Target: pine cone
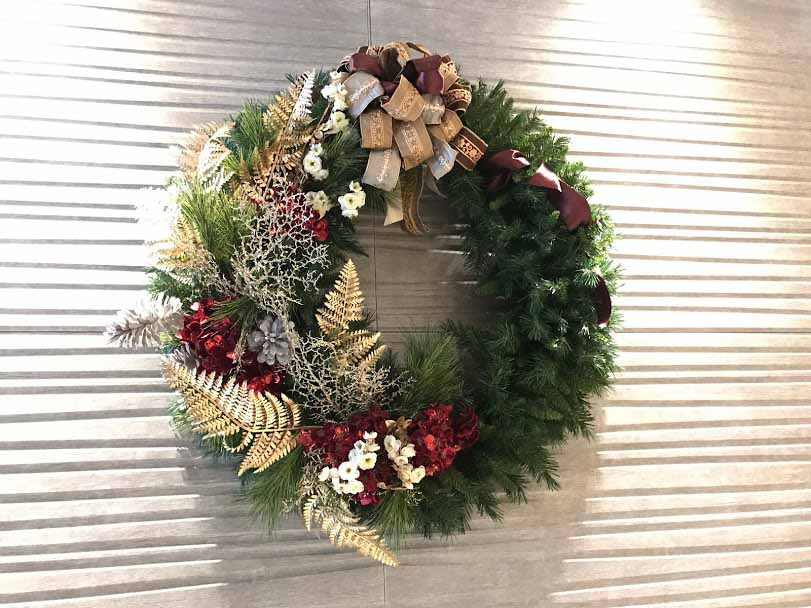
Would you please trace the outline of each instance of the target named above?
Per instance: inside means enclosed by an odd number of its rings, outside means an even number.
[[[182,325],[183,316],[182,305],[179,299],[172,297],[161,300],[154,299],[141,301],[133,308],[120,311],[115,322],[108,327],[105,333],[111,343],[117,343],[119,347],[130,348],[156,347],[160,345],[160,337],[162,333],[174,335]]]
[[[248,337],[249,348],[253,351],[258,352],[257,361],[271,365],[277,362],[282,365],[287,365],[290,360],[290,345],[285,326],[281,318],[274,318],[269,316],[260,322],[257,330],[253,331]]]

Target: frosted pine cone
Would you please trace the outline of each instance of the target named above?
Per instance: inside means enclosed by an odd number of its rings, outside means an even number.
[[[133,308],[120,311],[115,322],[108,326],[105,334],[111,342],[125,348],[133,348],[156,347],[160,346],[160,337],[163,333],[174,335],[182,325],[183,316],[182,305],[178,298],[142,300]]]
[[[277,362],[282,365],[288,365],[290,358],[290,343],[286,331],[285,325],[281,318],[266,317],[259,325],[257,330],[253,331],[248,337],[249,348],[254,352],[258,352],[257,361],[271,365]]]

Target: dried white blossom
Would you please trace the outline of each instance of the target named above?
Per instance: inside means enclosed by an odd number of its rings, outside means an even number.
[[[140,234],[148,245],[158,242],[169,240],[172,235],[172,228],[176,223],[180,212],[177,203],[177,190],[172,179],[166,188],[146,188],[138,191],[134,202],[136,209],[136,215]]]
[[[306,172],[314,175],[321,171],[322,167],[322,162],[320,157],[311,154],[307,154],[304,159],[303,163],[303,167]]]
[[[358,216],[358,210],[364,206],[366,202],[366,195],[362,187],[359,182],[354,181],[349,184],[349,192],[338,197],[338,202],[341,208],[343,217],[353,218]]]
[[[308,192],[304,194],[312,208],[318,213],[320,217],[323,217],[334,205],[327,194],[323,190],[316,192]]]
[[[338,468],[338,472],[339,476],[342,480],[349,481],[358,478],[360,474],[359,470],[356,464],[347,461],[340,464]]]

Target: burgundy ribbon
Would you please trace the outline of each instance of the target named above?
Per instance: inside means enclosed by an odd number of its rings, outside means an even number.
[[[587,226],[591,221],[591,209],[585,197],[560,178],[542,163],[527,183],[533,186],[544,188],[551,203],[559,210],[561,218],[569,231],[574,231],[580,226]],[[520,151],[513,149],[506,149],[493,154],[479,164],[486,176],[485,187],[488,195],[493,196],[505,188],[511,182],[513,172],[527,168],[531,164]],[[592,296],[599,325],[607,324],[611,314],[612,307],[610,294],[605,279],[601,276]]]
[[[485,186],[488,194],[493,195],[505,188],[511,180],[513,172],[528,167],[530,163],[518,150],[510,149],[505,149],[494,154],[483,160],[479,165],[488,177]]]
[[[593,301],[597,314],[598,325],[606,325],[610,319],[612,308],[612,303],[606,280],[601,276],[592,294]]]
[[[577,227],[588,225],[591,221],[591,212],[587,199],[545,166],[541,164],[537,171],[528,181],[531,185],[547,188],[550,202],[558,209],[565,224],[570,231],[574,231]]]
[[[561,179],[543,164],[537,170],[528,181],[530,185],[547,189],[549,201],[559,210],[560,215],[568,230],[573,231],[579,227],[588,225],[591,220],[591,212],[588,202],[585,197]],[[508,185],[514,171],[526,168],[530,164],[520,151],[512,149],[505,149],[492,155],[483,161],[481,165],[488,177],[485,186],[487,193],[492,196]]]
[[[363,71],[371,74],[376,77],[381,78],[383,75],[383,71],[377,57],[368,54],[364,52],[356,52],[350,56],[347,68],[350,73],[353,73],[357,71]]]
[[[421,58],[409,60],[404,69],[403,75],[411,81],[421,93],[436,95],[442,95],[444,87],[444,80],[438,69],[441,63],[441,55],[430,55]]]
[[[444,88],[444,80],[439,68],[443,58],[439,55],[425,55],[427,56],[409,60],[404,66],[400,75],[406,78],[422,93],[434,95],[442,95]],[[359,51],[350,56],[345,68],[351,73],[362,71],[369,73],[381,79],[386,94],[390,96],[396,88],[397,84],[385,77],[397,77],[393,75],[385,74],[378,57]]]

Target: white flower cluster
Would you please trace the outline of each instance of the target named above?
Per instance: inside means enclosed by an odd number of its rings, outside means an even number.
[[[356,494],[364,491],[364,485],[358,478],[361,470],[369,470],[374,468],[377,462],[377,451],[381,448],[375,441],[377,432],[364,432],[364,441],[359,440],[355,442],[354,447],[349,453],[347,461],[343,462],[337,467],[324,467],[319,474],[318,479],[323,482],[330,480],[333,488],[338,494]]]
[[[352,181],[349,185],[349,192],[337,198],[340,205],[343,217],[353,218],[358,216],[358,210],[365,205],[366,199],[366,195],[360,183],[356,181]]]
[[[405,445],[393,435],[387,435],[384,440],[384,444],[389,460],[392,462],[400,480],[406,489],[413,489],[415,484],[420,482],[425,476],[426,472],[424,466],[415,467],[408,461],[416,454],[414,444],[409,443]]]
[[[305,197],[312,208],[323,218],[330,209],[334,207],[334,203],[330,199],[328,195],[322,190],[317,192],[309,192],[305,193]]]
[[[332,71],[330,75],[331,80],[330,84],[324,86],[321,91],[322,96],[332,103],[332,110],[330,116],[321,128],[324,133],[333,134],[343,131],[348,128],[350,123],[345,112],[348,108],[347,98],[348,92],[342,81],[346,75],[336,71]]]
[[[318,181],[324,180],[329,174],[328,169],[324,168],[321,157],[323,153],[323,146],[319,142],[311,145],[303,160],[303,165],[304,171],[312,176],[312,178]]]

